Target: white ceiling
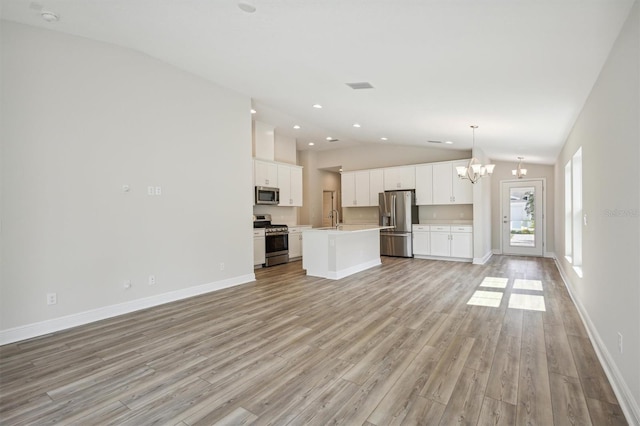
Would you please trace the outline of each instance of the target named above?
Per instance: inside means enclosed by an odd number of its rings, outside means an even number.
[[[511,0],[493,1],[471,0],[242,0],[257,7],[255,13],[244,13],[233,0],[2,0],[1,18],[133,48],[252,97],[257,119],[275,125],[276,131],[296,137],[299,149],[323,149],[370,143],[383,143],[463,149],[471,148],[471,124],[477,124],[476,142],[492,159],[514,161],[521,155],[528,162],[552,164],[593,86],[634,0]],[[58,23],[45,22],[40,16],[40,10],[51,10],[60,16]],[[352,90],[345,83],[370,82],[375,89]],[[454,141],[450,146],[428,144],[427,140]],[[341,140],[332,144],[324,140],[328,135]],[[314,103],[323,105],[322,109],[311,108]],[[293,131],[294,123],[303,127]]]

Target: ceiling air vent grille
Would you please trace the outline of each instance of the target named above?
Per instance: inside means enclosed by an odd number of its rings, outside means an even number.
[[[444,142],[440,141],[432,140],[428,140],[428,143],[438,144],[442,144]]]
[[[331,143],[339,141],[339,139],[331,138],[332,139],[327,139],[327,141]]]
[[[370,83],[366,82],[356,82],[354,83],[346,83],[348,86],[355,90],[367,89],[371,89],[374,88]]]

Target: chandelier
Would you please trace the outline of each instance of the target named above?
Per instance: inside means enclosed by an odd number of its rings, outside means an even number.
[[[525,157],[516,157],[520,160],[519,161],[517,168],[512,170],[512,175],[517,177],[518,179],[522,179],[527,174],[527,170],[526,168],[522,168],[522,161]]]
[[[481,178],[492,174],[494,169],[495,165],[491,164],[483,165],[473,156],[469,161],[468,166],[457,166],[456,169],[459,178],[464,179],[468,179],[473,185]],[[472,156],[473,154],[473,150],[475,146],[475,130],[479,127],[476,125],[471,125],[473,135]]]

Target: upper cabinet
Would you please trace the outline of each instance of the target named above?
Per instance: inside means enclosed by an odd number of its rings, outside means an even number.
[[[433,185],[433,165],[429,164],[415,166],[415,176],[416,182],[415,186],[416,202],[417,205],[429,205],[433,204],[433,194],[434,190]]]
[[[348,172],[343,172],[341,176],[342,196],[342,207],[370,206],[370,172],[367,170],[364,171]],[[377,204],[377,197],[376,199],[376,206]]]
[[[254,159],[254,185],[257,186],[278,187],[278,164],[261,160]]]
[[[254,185],[279,188],[280,201],[279,206],[302,206],[303,200],[303,187],[302,168],[301,166],[272,162],[264,160],[254,159]]]
[[[383,169],[376,169],[372,170],[369,170],[369,206],[378,206],[379,200],[379,193],[384,192],[384,173]]]
[[[433,204],[473,204],[473,190],[472,185],[469,181],[461,179],[457,176],[456,166],[466,166],[469,162],[466,160],[433,164]]]
[[[406,190],[415,189],[416,182],[415,177],[415,166],[402,166],[400,167],[384,168],[384,191],[395,190]]]
[[[302,206],[302,167],[291,165],[277,164],[277,175],[280,200],[279,206]]]

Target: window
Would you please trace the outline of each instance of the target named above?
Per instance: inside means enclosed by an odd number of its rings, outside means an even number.
[[[582,167],[583,169],[582,150],[580,147],[573,156],[571,160],[565,165],[565,256],[568,261],[572,263],[577,275],[582,276],[582,230],[583,210]]]
[[[565,236],[565,256],[570,263],[572,263],[572,207],[571,184],[571,160],[569,160],[565,166]]]
[[[582,150],[580,147],[572,158],[572,187],[573,233],[573,243],[572,248],[573,256],[573,265],[579,276],[582,276],[582,219],[583,215],[582,184]]]

